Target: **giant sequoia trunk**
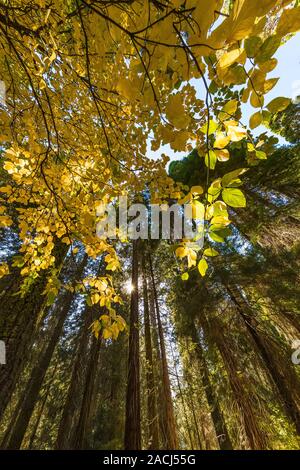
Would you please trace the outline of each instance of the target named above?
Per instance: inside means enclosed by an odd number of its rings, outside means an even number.
[[[95,386],[97,380],[101,341],[94,336],[91,338],[90,326],[92,322],[100,316],[101,309],[97,304],[92,306],[86,306],[83,312],[83,321],[82,326],[79,332],[78,343],[76,354],[67,396],[59,426],[56,444],[56,449],[82,449],[88,447],[88,432],[90,428],[94,398]],[[97,275],[101,275],[104,267],[101,259]]]
[[[300,388],[299,380],[291,365],[288,364],[289,358],[282,365],[282,350],[271,337],[260,329],[255,318],[255,314],[247,302],[240,293],[237,287],[223,278],[223,280],[232,301],[236,307],[244,322],[247,329],[253,340],[258,352],[262,359],[266,369],[273,381],[284,405],[287,416],[293,421],[297,430],[300,435]]]
[[[213,387],[210,380],[209,372],[203,352],[198,337],[196,329],[194,323],[191,322],[190,332],[192,340],[195,346],[195,353],[197,357],[201,374],[202,380],[205,390],[206,398],[211,410],[211,415],[219,445],[221,450],[229,450],[233,449],[233,448],[227,429],[223,414],[219,405],[217,397],[215,395]]]
[[[23,279],[19,273],[13,275],[10,283],[0,295],[1,308],[0,317],[0,336],[5,337],[7,360],[6,365],[0,365],[0,420],[10,400],[16,384],[25,364],[30,352],[35,330],[42,317],[46,307],[46,301],[45,296],[41,294],[44,290],[47,282],[47,272],[43,272],[35,281],[26,295],[22,297],[18,295]],[[66,255],[67,249],[66,245],[58,241],[54,250],[56,268],[60,269]]]
[[[130,316],[129,350],[128,355],[128,374],[126,398],[126,408],[125,431],[124,444],[125,450],[141,450],[141,424],[140,419],[141,415],[140,406],[140,372],[139,349],[139,328],[138,287],[138,271],[139,267],[138,252],[139,244],[136,239],[133,243],[132,266],[132,281],[133,289],[131,293]]]
[[[147,395],[147,416],[149,432],[148,433],[148,445],[149,449],[159,449],[159,428],[157,408],[156,391],[154,372],[153,358],[152,343],[150,323],[149,307],[148,288],[145,261],[145,257],[143,254],[143,291],[144,313],[145,348],[146,352],[146,373]]]
[[[8,449],[19,449],[20,447],[35,406],[45,376],[56,346],[61,335],[64,323],[68,314],[74,296],[73,292],[68,291],[62,295],[59,311],[54,313],[58,316],[58,319],[51,336],[48,344],[42,352],[38,360],[31,373],[30,379],[22,396],[17,406],[20,410],[18,417],[11,431],[7,446]],[[75,280],[80,280],[84,268],[87,260],[86,254],[78,268],[75,276]]]
[[[73,368],[69,387],[67,396],[59,426],[56,444],[56,449],[71,449],[77,424],[81,407],[82,398],[86,368],[87,353],[89,341],[89,327],[92,321],[92,316],[89,308],[84,309],[84,320],[79,335],[79,342]]]
[[[251,395],[247,389],[245,382],[242,377],[238,374],[238,365],[235,357],[228,342],[226,335],[222,334],[222,328],[220,322],[215,318],[211,318],[209,323],[203,314],[199,317],[199,321],[205,333],[205,336],[210,338],[216,345],[222,357],[228,376],[230,386],[241,413],[246,435],[249,442],[249,445],[252,450],[265,450],[267,447],[267,441],[265,433],[261,429],[257,420],[253,407],[253,401]]]
[[[87,366],[87,371],[81,406],[79,418],[72,441],[72,449],[87,449],[89,446],[88,438],[91,427],[92,413],[92,407],[94,398],[96,381],[99,364],[99,359],[101,347],[101,339],[93,337],[91,341],[91,345],[89,353],[90,357]]]
[[[161,406],[163,419],[163,448],[169,450],[174,450],[178,449],[178,441],[176,425],[174,414],[172,396],[169,375],[163,328],[161,319],[159,306],[153,270],[151,255],[149,252],[149,265],[156,311],[156,315],[160,348],[162,373],[162,386],[163,398]]]

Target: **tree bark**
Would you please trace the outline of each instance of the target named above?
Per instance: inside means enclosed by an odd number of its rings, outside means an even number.
[[[101,339],[97,338],[93,336],[90,351],[90,357],[87,368],[87,373],[79,418],[77,426],[73,438],[72,449],[88,449],[88,437],[92,416],[91,412],[94,394],[95,390],[95,386],[99,362],[99,359],[101,347]]]
[[[44,291],[47,281],[47,273],[42,273],[35,281],[30,290],[23,298],[17,294],[20,289],[23,279],[21,275],[17,273],[17,279],[13,278],[11,286],[1,293],[0,298],[1,303],[0,326],[0,335],[5,337],[7,361],[6,365],[0,365],[0,421],[10,400],[19,377],[23,369],[30,352],[35,330],[38,322],[40,321],[46,308],[46,300],[42,293]],[[56,259],[55,267],[60,270],[68,249],[65,244],[58,241],[54,252]]]
[[[31,376],[23,396],[20,399],[18,406],[21,409],[19,415],[11,431],[11,434],[6,449],[19,449],[21,445],[28,425],[31,417],[46,373],[63,328],[64,323],[69,312],[72,301],[74,296],[73,292],[67,291],[62,298],[62,303],[60,311],[58,313],[58,319],[49,342],[42,353],[38,362],[31,372]],[[81,276],[87,260],[87,255],[85,255],[76,273],[76,279],[79,280]]]
[[[259,426],[253,409],[253,405],[251,397],[246,389],[243,381],[237,373],[238,367],[235,357],[231,350],[230,345],[228,345],[226,336],[222,334],[222,329],[219,321],[215,318],[211,318],[210,325],[203,314],[199,319],[202,327],[206,336],[211,338],[215,343],[221,355],[227,372],[230,385],[235,399],[240,410],[244,425],[246,435],[251,449],[254,450],[265,450],[267,447],[267,441],[266,436]]]
[[[163,399],[162,403],[164,424],[164,440],[163,445],[166,450],[174,450],[178,449],[178,441],[176,425],[174,414],[173,405],[169,375],[163,328],[161,320],[157,294],[152,263],[151,255],[149,252],[149,263],[154,299],[156,310],[156,316],[158,328],[158,333],[160,344],[161,361],[162,371]]]
[[[264,334],[257,329],[255,314],[240,293],[237,287],[228,283],[225,278],[224,283],[232,301],[242,318],[247,329],[255,344],[256,348],[260,355],[267,371],[276,387],[285,409],[286,414],[294,423],[299,435],[300,433],[300,393],[299,380],[292,368],[287,363],[283,371],[280,367],[281,352],[278,349],[275,342],[271,340]]]
[[[198,337],[196,329],[194,323],[191,322],[191,338],[196,347],[195,348],[195,352],[197,356],[201,374],[202,380],[205,390],[207,401],[211,411],[211,415],[219,445],[221,450],[232,450],[233,448],[227,429],[223,414],[218,403],[218,399],[215,395],[214,390],[211,383],[209,372]]]
[[[72,440],[80,408],[84,386],[84,382],[86,367],[87,354],[89,339],[89,327],[92,321],[92,317],[89,307],[84,310],[84,318],[80,333],[79,342],[73,368],[69,387],[67,396],[59,426],[56,444],[56,449],[63,450],[67,450],[72,448]]]
[[[143,253],[143,291],[144,313],[144,327],[145,339],[146,361],[146,373],[147,395],[148,433],[149,437],[148,441],[149,449],[155,450],[159,449],[159,434],[156,391],[154,372],[153,357],[151,333],[150,323],[148,290],[146,270],[145,256]]]
[[[125,450],[141,450],[141,445],[140,394],[140,372],[139,349],[139,329],[138,288],[138,268],[139,270],[138,251],[139,245],[136,239],[133,243],[132,266],[132,284],[134,288],[131,293],[130,318],[129,348],[128,359],[128,374],[126,400],[126,408],[125,431],[124,444]]]

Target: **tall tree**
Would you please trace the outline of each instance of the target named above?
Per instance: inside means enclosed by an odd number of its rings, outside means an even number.
[[[126,450],[137,450],[141,449],[141,437],[140,384],[139,335],[139,297],[138,293],[139,271],[139,240],[134,240],[132,246],[132,287],[130,309],[130,316],[129,325],[130,329],[129,338],[128,365],[127,393],[126,396],[126,416],[125,427],[124,446]]]
[[[163,440],[163,448],[170,450],[178,448],[178,441],[177,432],[172,399],[170,381],[164,334],[159,305],[156,287],[152,262],[151,251],[148,255],[150,272],[153,294],[155,304],[159,341],[160,345],[161,363],[162,373],[161,371],[162,381],[163,401],[162,405],[163,423],[163,429],[164,433]]]
[[[63,328],[64,323],[69,312],[73,297],[73,291],[69,291],[62,295],[62,301],[56,313],[58,318],[48,343],[42,352],[38,360],[31,373],[30,379],[28,383],[17,407],[20,411],[15,423],[12,427],[6,448],[11,449],[16,449],[20,448],[23,439],[32,414],[46,373]],[[75,282],[80,280],[87,261],[87,255],[85,255],[76,270],[75,277]]]
[[[156,391],[157,391],[155,382],[153,358],[151,331],[150,323],[149,304],[147,277],[145,253],[143,253],[142,261],[143,281],[143,295],[144,317],[145,348],[146,362],[146,372],[147,394],[147,417],[149,429],[148,436],[148,443],[149,449],[159,449],[159,435],[157,403]]]
[[[1,311],[1,331],[5,332],[7,358],[7,362],[6,366],[0,365],[0,417],[2,416],[11,398],[14,388],[22,370],[31,347],[33,336],[36,330],[40,326],[47,304],[47,298],[42,295],[47,283],[47,277],[50,273],[44,272],[33,281],[28,290],[24,295],[20,296],[20,291],[24,278],[19,274],[12,274],[9,286],[2,292],[1,297],[2,306]],[[59,241],[56,246],[55,251],[56,266],[59,272],[61,268],[67,251],[67,247]]]

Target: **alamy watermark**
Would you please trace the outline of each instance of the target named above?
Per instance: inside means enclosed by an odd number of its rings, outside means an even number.
[[[292,354],[291,359],[293,364],[296,365],[300,365],[300,340],[298,339],[299,340],[294,340],[292,344],[292,348],[294,351]]]
[[[0,81],[0,105],[4,106],[6,101],[6,89],[5,82],[1,80]]]
[[[182,205],[176,203],[172,205],[164,204],[152,204],[134,203],[129,205],[127,196],[121,196],[113,203],[107,204],[99,202],[97,209],[97,215],[99,219],[96,230],[99,238],[104,239],[129,239],[134,240],[141,239],[145,240],[150,239],[154,240],[163,239],[176,241],[184,239],[190,241],[196,242],[200,249],[203,245],[204,237],[204,206],[199,203],[190,203]]]
[[[6,364],[6,349],[5,342],[1,340],[0,341],[0,365],[2,365]]]

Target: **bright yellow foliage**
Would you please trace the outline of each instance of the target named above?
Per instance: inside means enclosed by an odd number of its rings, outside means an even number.
[[[56,237],[68,244],[80,239],[90,257],[96,257],[105,252],[108,270],[113,272],[120,267],[115,251],[109,240],[101,240],[96,236],[97,205],[114,201],[117,196],[139,194],[148,186],[152,202],[162,202],[175,195],[179,200],[185,194],[168,176],[166,170],[167,157],[163,155],[155,161],[146,157],[149,140],[154,151],[168,143],[174,151],[187,151],[194,147],[200,150],[210,172],[231,157],[226,147],[230,142],[251,141],[246,125],[237,115],[238,100],[231,100],[220,109],[213,105],[209,86],[213,82],[216,87],[244,84],[243,100],[258,108],[264,107],[264,96],[275,83],[266,78],[277,62],[273,57],[283,37],[300,29],[300,15],[292,0],[237,0],[230,11],[222,0],[156,2],[143,0],[108,2],[52,0],[50,9],[47,1],[30,0],[26,16],[22,12],[26,1],[14,0],[1,4],[0,32],[1,36],[0,61],[1,73],[7,89],[6,104],[0,109],[1,145],[5,152],[3,168],[7,181],[0,187],[1,225],[5,227],[13,223],[8,211],[13,207],[16,213],[22,242],[21,253],[23,257],[22,275],[26,276],[51,267],[54,263],[53,250]],[[89,280],[91,302],[109,307],[114,294],[110,281],[100,279],[93,286]],[[205,191],[193,190],[211,213],[222,194],[221,182],[215,179]],[[197,254],[183,242],[176,255],[187,259],[188,267],[196,266]],[[245,204],[242,192],[223,189],[223,199],[241,205]],[[282,98],[267,105],[270,110],[280,111],[288,102]],[[117,326],[105,326],[105,337],[117,337]],[[206,95],[203,100],[196,97],[196,84],[199,80]],[[271,38],[266,39],[267,20],[275,19]],[[261,123],[261,115],[256,113],[250,123],[252,128]],[[207,270],[204,258],[199,268],[202,276]],[[257,159],[263,155],[253,149]],[[103,284],[108,282],[103,296]],[[2,264],[1,274],[7,273]],[[225,226],[228,219],[221,216]]]

